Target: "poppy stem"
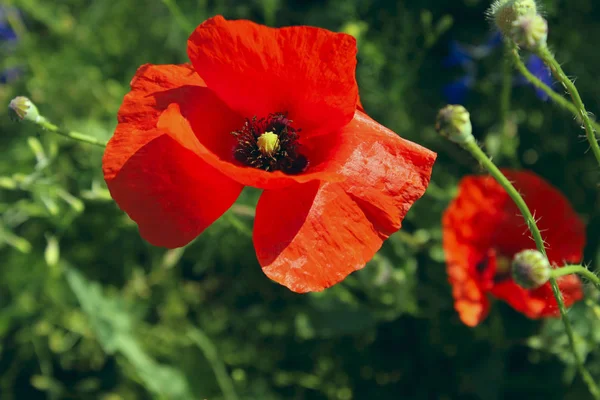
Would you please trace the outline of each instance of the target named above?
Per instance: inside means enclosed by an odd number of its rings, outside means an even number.
[[[66,130],[63,129],[45,119],[46,118],[41,117],[38,121],[34,122],[39,126],[45,130],[55,133],[68,138],[74,140],[93,145],[102,147],[106,147],[107,143],[103,141],[96,138],[79,132]]]
[[[591,271],[585,267],[581,265],[566,265],[560,268],[554,269],[550,272],[552,277],[557,278],[568,275],[573,274],[578,274],[584,277],[593,283],[598,290],[600,290],[600,278],[595,274]]]
[[[546,257],[545,245],[540,231],[532,214],[524,200],[517,190],[473,139],[462,144],[463,148],[470,152],[473,157],[482,164],[503,188],[515,203],[519,209],[526,222],[536,244],[537,249]],[[574,335],[572,327],[567,315],[565,305],[556,278],[552,275],[549,280],[555,298],[557,302],[561,317],[569,342],[570,347],[577,365],[579,371],[582,377],[595,399],[600,400],[600,390],[592,377],[585,367],[581,358],[575,347]]]
[[[551,70],[554,75],[563,85],[570,95],[577,113],[578,118],[582,121],[586,132],[586,136],[591,147],[593,153],[599,165],[600,165],[600,146],[596,137],[596,133],[579,93],[575,85],[567,76],[560,65],[550,51],[547,46],[541,46],[536,50],[536,54],[540,57]]]
[[[236,392],[232,379],[228,373],[225,365],[219,356],[216,348],[210,339],[204,332],[197,328],[193,327],[187,332],[187,336],[194,344],[198,346],[203,353],[205,357],[209,362],[212,368],[225,400],[238,400],[239,398]]]
[[[195,27],[187,18],[177,4],[176,0],[162,0],[162,2],[169,10],[169,11],[173,16],[179,26],[185,34],[189,34],[194,31]]]
[[[528,70],[521,58],[517,47],[514,44],[509,54],[515,67],[532,85],[546,93],[558,106],[574,115],[578,119],[580,119],[577,107],[572,103],[556,92]],[[596,132],[600,131],[600,125],[598,122],[591,120],[591,123]]]

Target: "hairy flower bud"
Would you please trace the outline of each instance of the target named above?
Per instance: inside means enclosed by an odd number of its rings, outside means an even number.
[[[511,37],[514,42],[520,46],[531,50],[546,46],[548,31],[547,21],[541,16],[536,14],[534,15],[528,15],[520,17],[514,22],[511,32]]]
[[[504,36],[511,37],[511,31],[515,21],[524,16],[532,16],[537,14],[537,6],[535,0],[496,0],[487,12],[488,16]]]
[[[545,284],[550,279],[551,267],[549,261],[542,253],[536,250],[523,250],[515,255],[512,262],[512,276],[514,281],[520,286],[526,289],[535,289]]]
[[[472,127],[469,113],[462,105],[448,105],[440,110],[437,116],[435,128],[441,135],[458,144],[464,144],[474,140],[472,133]]]
[[[12,110],[11,117],[16,120],[21,121],[25,120],[33,122],[38,122],[41,118],[37,109],[35,105],[31,100],[26,97],[22,96],[18,96],[13,99],[9,104],[9,109]]]

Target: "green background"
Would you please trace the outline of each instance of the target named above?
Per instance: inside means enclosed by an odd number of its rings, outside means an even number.
[[[101,173],[102,149],[66,140],[28,124],[11,122],[4,106],[0,111],[0,399],[279,399],[586,399],[590,397],[574,367],[560,320],[532,321],[496,301],[488,319],[475,329],[462,325],[454,310],[441,250],[440,218],[462,176],[483,171],[464,151],[437,136],[432,126],[437,110],[445,104],[441,87],[462,75],[460,69],[443,67],[450,40],[474,44],[485,42],[491,30],[483,15],[490,3],[476,0],[331,0],[325,1],[235,0],[7,0],[21,12],[13,22],[20,36],[16,49],[0,44],[0,68],[21,67],[21,78],[0,87],[0,104],[6,104],[16,95],[28,95],[46,117],[58,124],[106,140],[114,131],[117,110],[138,65],[186,62],[186,40],[193,26],[218,13],[228,18],[246,18],[273,26],[312,25],[356,35],[359,48],[358,82],[366,112],[403,136],[439,153],[428,192],[410,211],[400,232],[392,236],[372,262],[340,284],[319,294],[297,295],[265,278],[256,261],[251,240],[252,218],[258,190],[246,190],[233,208],[185,249],[167,250],[152,247],[141,239],[135,226],[109,197]],[[600,197],[598,193],[598,169],[574,117],[537,98],[529,86],[514,87],[509,114],[500,113],[500,95],[503,78],[503,58],[500,48],[478,63],[478,79],[467,100],[476,136],[500,166],[532,169],[563,191],[588,226],[585,260],[595,268],[600,257]],[[596,38],[600,37],[600,4],[595,0],[549,0],[541,2],[550,27],[550,42],[565,70],[575,80],[590,111],[600,112],[599,58]],[[593,376],[600,381],[600,310],[597,293],[586,286],[587,298],[568,313],[574,324],[578,348]],[[499,129],[506,117],[510,135]]]

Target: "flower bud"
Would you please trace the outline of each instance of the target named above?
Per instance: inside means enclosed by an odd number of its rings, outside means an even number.
[[[12,110],[11,117],[16,120],[21,121],[25,120],[33,122],[38,122],[41,118],[38,111],[36,106],[26,97],[22,96],[18,96],[13,99],[9,104],[9,109]]]
[[[489,17],[504,36],[511,37],[511,31],[515,21],[524,16],[532,16],[537,14],[537,6],[534,0],[498,0],[493,3],[487,13]]]
[[[437,116],[435,128],[441,135],[458,144],[464,144],[474,140],[472,133],[472,127],[469,113],[462,105],[448,105],[440,110]]]
[[[511,31],[511,37],[514,42],[520,46],[531,50],[546,46],[548,31],[547,21],[541,16],[536,14],[534,15],[528,15],[520,17],[513,23],[513,27]]]
[[[515,283],[526,289],[535,289],[543,285],[549,280],[551,272],[551,267],[547,258],[540,252],[536,250],[523,250],[515,255],[512,262],[512,277]]]

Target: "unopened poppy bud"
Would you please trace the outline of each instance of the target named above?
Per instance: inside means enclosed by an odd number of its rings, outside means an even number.
[[[523,250],[514,256],[512,264],[512,276],[515,283],[526,289],[535,289],[545,284],[550,279],[551,267],[549,261],[542,253],[536,250]]]
[[[472,133],[472,127],[469,113],[462,105],[448,105],[440,110],[437,116],[435,129],[443,136],[456,143],[464,144],[474,140]]]
[[[487,13],[490,18],[503,35],[511,38],[511,32],[513,28],[513,24],[521,17],[526,16],[532,16],[537,14],[537,6],[535,0],[498,0],[493,3]]]
[[[26,97],[22,96],[18,96],[13,99],[9,104],[9,109],[12,110],[11,117],[12,118],[19,121],[25,120],[33,122],[38,122],[41,118],[38,111],[36,106]]]
[[[511,33],[511,37],[514,42],[520,46],[529,49],[535,49],[546,46],[548,31],[547,21],[541,16],[537,14],[532,15],[527,15],[520,17],[513,23],[513,27]]]
[[[262,134],[258,138],[257,142],[259,149],[264,155],[271,156],[279,150],[279,139],[278,135],[274,133],[269,131]]]

